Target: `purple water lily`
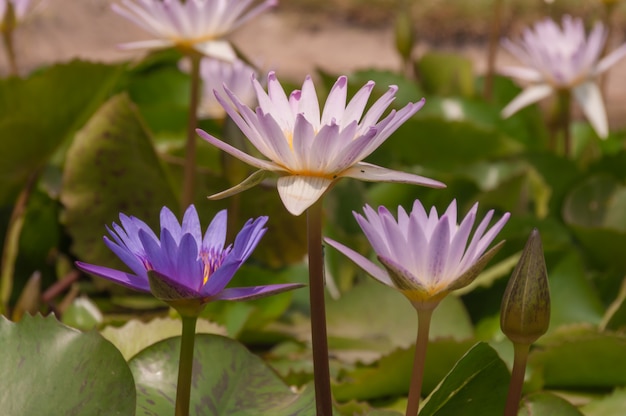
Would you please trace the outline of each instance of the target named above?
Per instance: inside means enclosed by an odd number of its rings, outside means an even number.
[[[266,216],[248,220],[236,237],[233,244],[225,247],[227,216],[226,210],[218,212],[203,235],[196,209],[192,204],[186,211],[181,225],[168,207],[162,208],[160,216],[161,230],[159,239],[146,223],[135,217],[120,214],[121,226],[115,223],[107,229],[112,238],[104,237],[105,244],[131,269],[132,273],[80,262],[75,262],[79,269],[136,290],[153,293],[156,297],[167,302],[193,301],[200,305],[213,300],[240,300],[257,298],[289,290],[302,286],[297,284],[281,284],[236,288],[225,288],[235,273],[251,254],[266,231],[265,225],[268,220]]]

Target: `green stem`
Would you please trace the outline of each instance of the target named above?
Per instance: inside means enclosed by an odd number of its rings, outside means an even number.
[[[311,328],[316,406],[316,416],[332,416],[332,399],[330,387],[330,377],[327,338],[324,290],[324,263],[322,241],[322,198],[321,198],[307,210],[307,227],[308,249],[309,278],[311,320]]]
[[[514,343],[514,361],[511,378],[507,399],[504,416],[516,416],[518,413],[527,362],[530,346],[529,344]]]
[[[560,129],[562,133],[563,143],[563,152],[565,157],[572,157],[572,142],[570,125],[571,123],[571,91],[568,89],[562,89],[557,92],[557,112],[556,116],[557,120],[557,133]]]
[[[186,317],[182,316],[182,333],[180,350],[179,365],[176,399],[176,403],[175,416],[189,416],[191,384],[192,379],[195,332],[197,317]]]
[[[406,416],[414,416],[418,414],[423,378],[425,360],[429,336],[429,331],[432,315],[434,309],[423,309],[417,310],[418,318],[418,327],[413,367],[406,412]]]
[[[498,47],[498,42],[500,37],[502,16],[502,0],[494,0],[493,19],[491,23],[491,29],[489,38],[487,62],[487,67],[484,82],[484,98],[488,100],[492,99],[493,89],[493,81],[495,69],[495,64]]]
[[[193,202],[195,191],[196,161],[196,150],[197,136],[195,130],[197,126],[197,110],[199,102],[200,88],[200,66],[201,56],[193,52],[188,55],[191,62],[190,98],[187,129],[187,134],[184,171],[183,188],[181,199],[181,212],[184,212],[189,205]]]

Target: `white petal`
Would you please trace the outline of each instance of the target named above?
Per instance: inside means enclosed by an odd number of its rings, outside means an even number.
[[[626,44],[625,44],[614,50],[603,58],[600,61],[597,65],[596,70],[594,75],[600,74],[608,69],[613,65],[626,56]]]
[[[332,247],[339,251],[373,277],[382,283],[391,287],[395,287],[385,270],[379,267],[374,263],[360,254],[344,245],[329,238],[325,238],[324,241]]]
[[[155,40],[149,40],[141,41],[126,43],[118,45],[120,49],[128,50],[143,49],[161,49],[170,47],[175,46],[173,42],[169,40],[153,39]]]
[[[303,213],[306,209],[312,205],[321,197],[331,184],[332,180],[320,177],[300,176],[286,176],[278,178],[277,186],[281,199],[287,210],[292,214],[297,216]]]
[[[366,181],[375,182],[391,182],[412,184],[425,186],[435,188],[445,188],[445,184],[438,181],[413,174],[392,170],[364,162],[359,162],[341,173],[341,177],[349,177]]]
[[[538,101],[550,95],[553,90],[551,86],[547,84],[541,84],[528,87],[516,97],[502,110],[501,115],[504,118],[508,118],[522,108]]]
[[[505,67],[498,70],[497,72],[502,75],[508,76],[527,81],[534,82],[540,82],[543,78],[542,74],[538,71],[534,69],[525,67]]]
[[[599,87],[594,82],[590,81],[585,83],[581,84],[574,88],[573,92],[576,99],[593,128],[600,138],[605,139],[608,135],[608,124],[606,112]]]
[[[234,62],[237,58],[236,54],[233,49],[229,42],[220,40],[194,44],[194,49],[209,57],[228,62]]]
[[[274,163],[257,158],[247,154],[232,146],[214,137],[200,129],[196,129],[196,133],[206,141],[236,158],[250,165],[264,170],[275,171],[283,171],[284,169]]]

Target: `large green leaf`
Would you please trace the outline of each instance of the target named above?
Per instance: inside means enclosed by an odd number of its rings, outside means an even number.
[[[102,336],[106,338],[116,346],[124,356],[127,361],[136,354],[151,345],[168,338],[180,336],[182,329],[182,324],[179,319],[167,318],[156,318],[148,322],[144,322],[134,319],[129,321],[121,327],[108,326],[101,331]],[[212,322],[202,319],[198,319],[196,327],[196,333],[200,333],[224,335],[226,332],[224,328]]]
[[[598,332],[594,329],[586,327],[573,326],[541,339],[541,349],[532,350],[529,360],[530,365],[542,371],[545,386],[551,388],[579,389],[584,388],[607,388],[626,385],[626,362],[623,358],[626,350],[626,336],[620,333]]]
[[[10,416],[27,415],[117,415],[126,416],[134,414],[136,399],[135,387],[132,375],[123,357],[115,347],[96,332],[81,333],[60,323],[53,317],[25,316],[21,323],[15,324],[0,316],[0,343],[2,347],[0,358],[0,372],[4,381],[0,394],[0,406],[2,414]]]
[[[338,357],[349,362],[359,361],[372,362],[383,354],[388,353],[399,347],[405,348],[414,343],[417,331],[417,313],[410,303],[402,294],[371,279],[367,279],[352,289],[338,300],[327,300],[327,330],[329,338],[329,346]],[[445,337],[451,337],[458,340],[470,338],[473,334],[473,329],[467,313],[460,300],[454,296],[447,296],[435,310],[431,327],[430,338],[435,339]]]
[[[50,157],[75,130],[81,127],[88,118],[104,100],[118,81],[124,65],[108,65],[74,61],[72,62],[53,66],[24,79],[16,77],[0,79],[0,170],[0,202],[7,202],[26,182],[32,173],[42,168]]]
[[[405,349],[399,349],[383,357],[378,361],[370,365],[359,367],[351,371],[343,372],[340,376],[338,381],[333,387],[333,391],[336,401],[346,401],[351,399],[362,400],[369,400],[408,394],[415,352],[415,347]],[[429,343],[425,365],[422,394],[430,393],[474,343],[474,340],[457,341],[450,339],[438,339]]]
[[[499,357],[496,351],[486,343],[479,343],[464,355],[437,388],[428,398],[420,412],[420,416],[443,416],[448,415],[452,416],[465,415],[498,416],[502,415],[506,399],[510,377],[506,365]]]
[[[308,388],[300,395],[294,394],[259,357],[251,354],[241,343],[218,335],[196,335],[194,355],[194,372],[191,395],[191,414],[198,416],[256,416],[261,415],[284,416],[307,416],[315,414],[315,402],[312,389]],[[137,385],[137,414],[157,416],[173,414],[176,391],[180,337],[165,340],[151,346],[136,355],[129,363]]]
[[[106,232],[104,225],[117,221],[120,212],[138,217],[152,225],[156,223],[161,206],[167,205],[175,211],[178,205],[165,171],[156,154],[149,136],[138,116],[137,111],[126,95],[117,95],[104,104],[76,137],[71,147],[68,151],[61,200],[65,206],[64,221],[73,240],[72,250],[82,260],[99,264],[111,264],[113,256],[102,242],[102,237]]]
[[[619,388],[609,395],[592,401],[581,408],[582,411],[585,416],[623,416],[626,412],[626,388]]]
[[[582,413],[573,405],[561,397],[545,392],[537,392],[529,395],[525,397],[520,405],[520,410],[518,416],[582,416]]]
[[[578,323],[588,323],[597,324],[601,322],[604,312],[604,308],[595,289],[590,283],[584,273],[584,265],[577,253],[572,252],[560,260],[553,268],[548,270],[551,299],[550,331],[557,330],[560,325]]]

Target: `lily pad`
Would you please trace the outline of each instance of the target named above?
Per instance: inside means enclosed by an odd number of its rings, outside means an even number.
[[[0,315],[0,343],[3,347],[0,362],[0,373],[5,381],[0,392],[0,407],[4,415],[118,415],[125,416],[134,414],[136,396],[133,378],[123,357],[115,347],[96,332],[81,333],[60,323],[53,317],[27,316],[15,325]]]
[[[102,336],[114,344],[121,352],[127,361],[128,360],[142,350],[159,341],[172,337],[180,336],[182,328],[180,319],[166,318],[156,318],[148,322],[144,322],[137,320],[131,320],[120,327],[116,327],[108,326],[101,331]],[[196,327],[196,333],[226,335],[226,330],[222,327],[204,319],[198,319]]]
[[[574,406],[566,400],[553,394],[545,392],[539,392],[528,395],[524,398],[520,406],[520,410],[517,416],[582,416],[582,413]]]
[[[262,360],[248,351],[243,345],[235,341],[221,336],[200,334],[196,336],[194,358],[190,413],[197,416],[255,416],[262,415],[285,416],[311,416],[315,414],[315,402],[313,389],[307,388],[300,394],[294,394]],[[137,414],[152,416],[174,414],[180,342],[180,337],[165,340],[151,346],[136,355],[129,363],[137,385]]]

